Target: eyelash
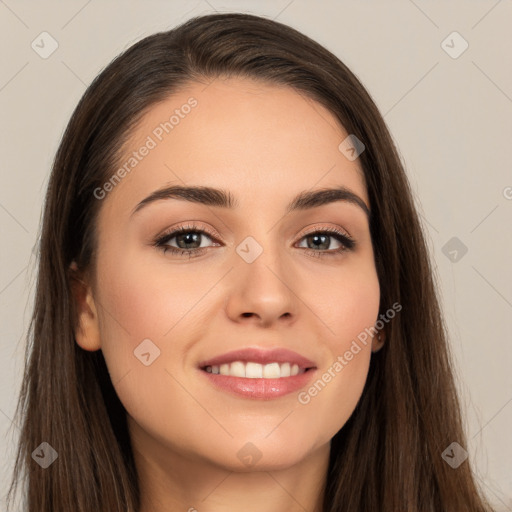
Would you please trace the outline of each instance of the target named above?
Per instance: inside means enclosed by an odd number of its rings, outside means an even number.
[[[164,254],[168,252],[179,256],[188,255],[190,258],[202,255],[208,247],[197,248],[193,249],[181,249],[167,245],[170,240],[181,234],[193,232],[197,234],[203,234],[208,236],[212,240],[217,241],[216,237],[206,229],[193,224],[180,227],[169,232],[164,233],[155,240],[153,245],[162,250]],[[346,234],[335,228],[325,228],[305,233],[300,240],[308,236],[315,235],[329,235],[336,239],[342,244],[341,248],[329,251],[320,251],[304,248],[309,255],[315,257],[334,257],[346,251],[353,250],[356,244],[355,240]]]

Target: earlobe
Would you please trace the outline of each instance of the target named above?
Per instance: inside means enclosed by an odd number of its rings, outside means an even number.
[[[95,351],[101,348],[101,344],[97,311],[91,288],[88,284],[85,283],[78,271],[76,263],[72,262],[69,269],[69,276],[71,289],[76,310],[76,324],[74,328],[75,339],[77,344],[86,351]]]
[[[384,346],[386,337],[384,332],[379,332],[373,337],[372,344],[372,352],[377,352]]]

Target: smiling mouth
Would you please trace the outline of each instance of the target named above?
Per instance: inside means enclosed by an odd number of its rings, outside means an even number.
[[[283,363],[273,362],[266,364],[262,364],[254,362],[234,361],[233,362],[216,365],[208,365],[201,368],[205,372],[213,374],[217,374],[227,376],[251,379],[276,379],[296,376],[315,368],[302,368],[296,363],[285,362]]]

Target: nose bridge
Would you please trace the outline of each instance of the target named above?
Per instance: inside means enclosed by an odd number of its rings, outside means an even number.
[[[247,218],[250,220],[245,231],[245,237],[236,246],[236,253],[240,257],[244,264],[251,266],[257,263],[258,268],[262,266],[269,272],[265,265],[269,266],[276,272],[280,273],[285,270],[281,266],[286,255],[284,235],[279,232],[279,225],[282,219],[276,218],[276,213],[266,208],[264,204],[260,204],[257,208],[253,208],[247,211]]]
[[[252,230],[252,234],[247,236],[237,245],[235,250],[239,258],[242,260],[240,264],[246,277],[250,279],[253,274],[258,276],[258,278],[266,280],[269,275],[281,274],[283,270],[282,252],[281,241],[275,238],[273,230],[263,229],[258,231]]]

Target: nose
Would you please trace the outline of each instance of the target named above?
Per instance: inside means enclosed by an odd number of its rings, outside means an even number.
[[[292,323],[297,317],[298,290],[293,289],[297,284],[297,280],[292,277],[290,268],[285,268],[283,262],[274,257],[267,251],[263,251],[251,264],[242,259],[235,266],[231,273],[232,281],[228,289],[226,309],[228,315],[234,322],[253,323],[262,326],[267,327],[276,322],[283,322]]]

